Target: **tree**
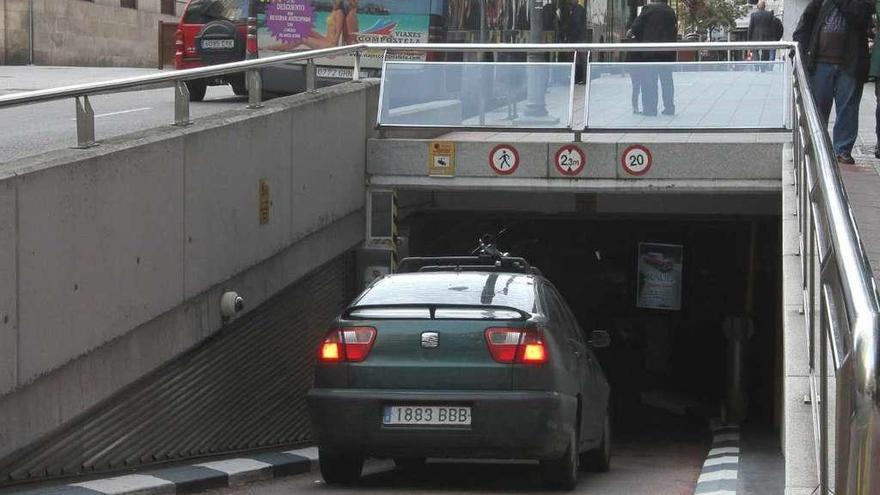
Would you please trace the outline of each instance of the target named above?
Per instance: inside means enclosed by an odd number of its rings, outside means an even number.
[[[702,33],[719,28],[734,28],[737,19],[745,15],[749,10],[745,0],[681,0],[684,7],[684,20],[687,27],[692,31]]]

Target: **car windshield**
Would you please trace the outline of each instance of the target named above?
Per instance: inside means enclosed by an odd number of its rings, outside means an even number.
[[[248,7],[251,0],[193,0],[188,7],[184,16],[183,23],[199,24],[203,24],[219,20],[225,20],[234,22],[245,21],[249,15],[249,11]]]
[[[401,274],[385,277],[379,280],[356,301],[355,306],[376,305],[420,304],[428,305],[433,304],[493,306],[502,306],[511,307],[526,312],[535,312],[535,299],[534,278],[519,274],[503,273],[461,272],[459,273],[423,273]]]

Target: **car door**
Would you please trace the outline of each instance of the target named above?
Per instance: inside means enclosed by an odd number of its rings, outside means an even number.
[[[597,360],[585,339],[582,329],[568,306],[560,294],[554,289],[555,294],[559,301],[563,320],[567,329],[569,342],[578,360],[578,374],[580,378],[582,402],[581,431],[581,441],[592,446],[601,439],[607,399],[607,386]]]
[[[590,361],[591,355],[572,315],[563,299],[553,286],[548,285],[546,292],[556,320],[560,328],[559,334],[565,338],[565,347],[569,352],[572,364],[571,371],[579,394],[582,398],[581,416],[580,421],[581,443],[594,443],[596,433],[595,420],[595,407],[590,403],[594,388]]]

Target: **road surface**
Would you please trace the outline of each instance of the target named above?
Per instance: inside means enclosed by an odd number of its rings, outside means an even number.
[[[71,146],[76,143],[75,124],[75,106],[73,98],[40,104],[0,109],[0,163]],[[91,97],[91,103],[96,116],[96,140],[100,140],[168,124],[173,121],[174,98],[173,89],[169,88],[121,93]],[[0,66],[0,96],[28,91],[156,73],[155,69],[14,66]],[[229,86],[210,86],[204,102],[191,104],[190,111],[193,118],[245,107],[247,98],[235,96]]]

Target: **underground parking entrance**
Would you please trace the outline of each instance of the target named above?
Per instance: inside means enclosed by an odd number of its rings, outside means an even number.
[[[677,493],[694,487],[712,443],[711,427],[720,423],[740,426],[743,452],[757,452],[774,485],[783,477],[779,439],[782,350],[781,329],[781,227],[779,195],[770,193],[684,194],[473,192],[400,191],[395,194],[401,256],[441,256],[470,254],[483,234],[495,235],[500,250],[525,258],[555,285],[574,312],[583,331],[606,330],[613,340],[609,348],[593,350],[611,384],[615,441],[611,474],[585,476],[586,487],[615,488],[620,472],[638,472],[645,493]],[[379,231],[391,215],[383,216],[374,195],[373,232]],[[377,272],[368,267],[361,272],[366,279]]]

